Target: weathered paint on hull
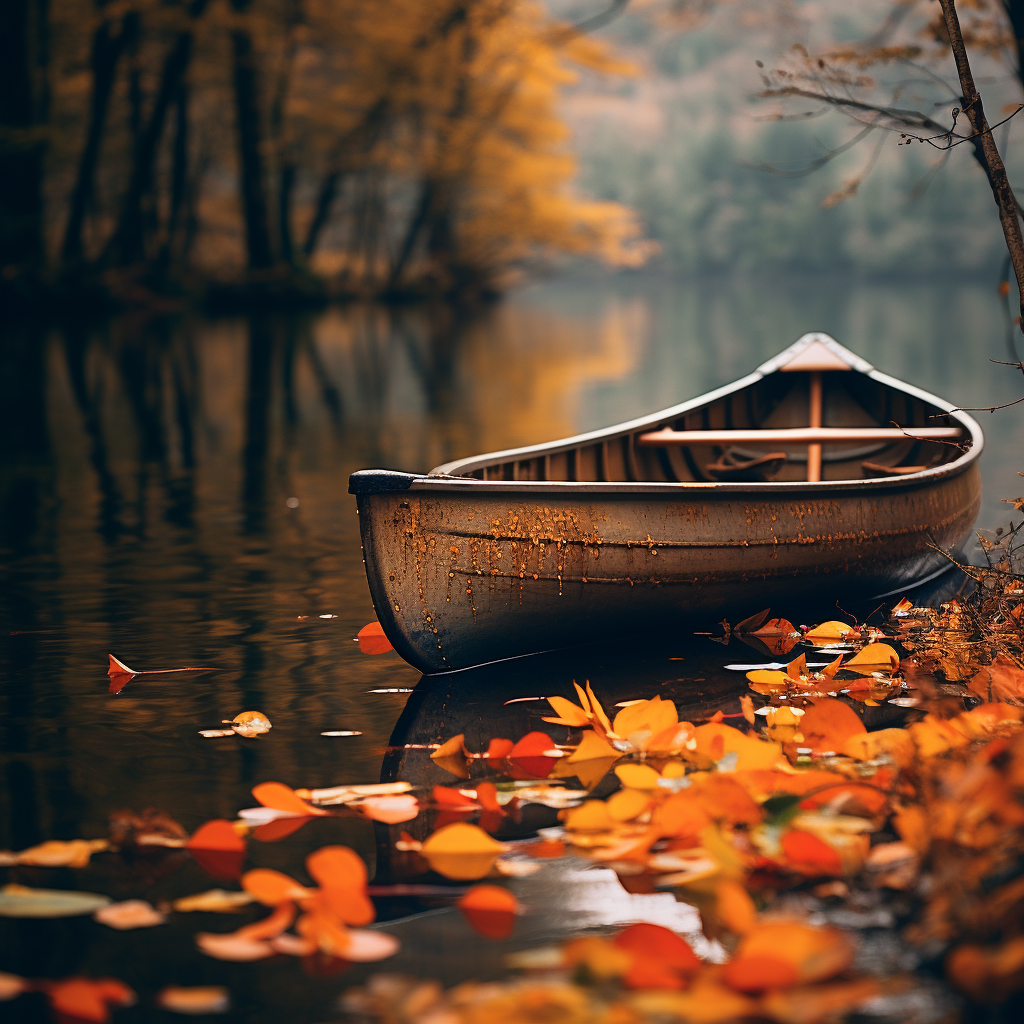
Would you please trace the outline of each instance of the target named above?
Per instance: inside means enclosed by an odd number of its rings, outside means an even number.
[[[926,481],[899,480],[870,488],[803,485],[798,493],[678,488],[639,495],[591,487],[577,496],[557,487],[550,490],[452,485],[437,480],[422,488],[357,494],[364,553],[374,606],[390,640],[405,659],[425,672],[445,671],[538,651],[604,640],[636,631],[670,628],[731,613],[751,613],[770,603],[779,613],[820,599],[824,616],[837,600],[852,600],[906,587],[940,567],[945,559],[934,547],[952,551],[967,537],[979,510],[981,486],[976,459]]]

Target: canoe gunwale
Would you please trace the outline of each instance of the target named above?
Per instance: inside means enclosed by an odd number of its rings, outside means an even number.
[[[833,351],[856,373],[860,373],[879,384],[925,402],[946,414],[964,429],[966,449],[961,456],[951,462],[900,477],[900,481],[910,484],[931,480],[962,470],[975,461],[983,449],[984,439],[980,424],[964,411],[935,395],[877,370],[869,363],[824,334],[807,334],[781,353],[740,379],[667,409],[618,424],[550,442],[482,454],[449,462],[434,468],[426,475],[414,474],[407,485],[416,489],[428,487],[427,480],[442,479],[446,485],[461,486],[461,482],[478,488],[530,492],[546,489],[581,493],[615,491],[640,494],[714,489],[724,493],[801,491],[820,488],[827,492],[855,487],[876,490],[892,482],[885,477],[847,480],[724,483],[711,481],[650,482],[560,481],[491,481],[462,476],[467,472],[489,465],[554,455],[633,434],[648,432],[687,414],[754,385],[771,374],[778,372],[801,350],[814,343],[824,344]]]

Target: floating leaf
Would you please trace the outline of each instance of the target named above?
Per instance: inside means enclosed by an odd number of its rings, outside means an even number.
[[[841,640],[853,631],[852,627],[844,622],[836,620],[829,620],[818,625],[803,635],[805,639],[817,645],[827,645],[837,640]]]
[[[803,737],[799,744],[814,752],[841,751],[850,738],[867,731],[861,719],[851,707],[842,701],[834,698],[816,698],[806,710],[800,721],[799,730]]]
[[[846,969],[853,959],[853,946],[842,932],[828,928],[818,928],[795,921],[765,921],[756,925],[742,938],[733,959],[724,969],[725,980],[732,987],[742,992],[756,992],[827,980]]]
[[[782,758],[782,748],[775,743],[767,742],[745,734],[730,726],[720,723],[707,723],[696,728],[694,732],[695,753],[712,761],[719,761],[728,754],[735,753],[737,757],[735,769],[741,771],[773,768]]]
[[[8,1001],[13,999],[26,992],[31,991],[33,987],[31,982],[24,978],[16,975],[5,972],[0,972],[0,1001]]]
[[[252,711],[239,713],[229,724],[235,733],[246,738],[254,738],[270,731],[272,727],[270,720],[263,713]]]
[[[263,905],[273,907],[288,901],[304,899],[310,895],[311,891],[284,873],[271,869],[258,868],[246,872],[240,880],[246,892],[254,899]]]
[[[565,698],[558,696],[546,697],[557,717],[544,717],[544,721],[553,724],[564,725],[570,727],[586,727],[590,725],[591,717],[585,710]]]
[[[395,794],[395,795],[371,797],[359,801],[355,806],[369,819],[389,824],[400,823],[412,820],[418,815],[420,808],[417,798],[410,794]]]
[[[217,959],[238,962],[248,962],[265,959],[275,954],[275,950],[269,943],[237,936],[233,933],[224,935],[200,932],[195,935],[196,944],[202,953]]]
[[[117,930],[126,930],[153,927],[165,923],[166,915],[158,911],[146,901],[136,899],[104,905],[93,913],[94,920]]]
[[[549,775],[555,763],[556,758],[547,755],[555,749],[554,741],[544,733],[535,731],[527,734],[514,745],[507,755],[508,761],[521,773],[528,778],[541,779]]]
[[[622,980],[627,987],[638,989],[680,989],[685,987],[687,978],[696,973],[701,967],[701,962],[683,939],[667,928],[649,923],[637,923],[629,926],[619,933],[612,942],[615,947],[631,954],[634,960]]]
[[[423,842],[420,852],[427,860],[433,870],[449,878],[457,880],[475,880],[485,876],[499,855],[507,851],[507,846],[494,840],[480,828],[468,823],[457,822],[446,826],[435,832]]]
[[[314,816],[326,816],[329,812],[304,801],[289,786],[276,782],[265,782],[254,787],[251,794],[264,806],[294,814]]]
[[[387,639],[382,626],[377,620],[363,627],[357,635],[357,639],[361,653],[368,655],[376,655],[385,653],[393,649],[391,642]]]
[[[642,764],[622,764],[615,769],[615,773],[624,787],[640,790],[650,790],[657,789],[661,780],[661,775],[654,769],[648,765]]]
[[[571,763],[609,758],[617,761],[621,756],[621,752],[617,750],[603,737],[592,731],[584,732],[584,734],[579,745],[567,759]]]
[[[21,865],[44,867],[65,867],[82,868],[87,866],[93,853],[109,849],[110,845],[107,840],[78,840],[65,841],[51,840],[17,853],[6,851],[0,851],[0,866],[20,864]]]
[[[320,898],[338,920],[348,925],[362,926],[375,920],[376,911],[366,892],[368,877],[366,867],[361,857],[347,846],[327,846],[307,856],[306,867],[310,874],[321,886]]]
[[[159,1007],[167,1011],[188,1015],[208,1015],[226,1013],[230,1008],[230,997],[227,989],[222,986],[203,986],[185,987],[170,985],[162,989],[156,996],[156,1002]]]
[[[781,843],[786,865],[797,872],[813,875],[843,875],[843,864],[839,854],[831,846],[815,835],[796,829],[790,829],[782,835]]]
[[[456,904],[470,925],[480,934],[493,939],[506,939],[514,929],[515,917],[521,908],[514,895],[502,887],[485,884],[474,885]]]
[[[0,888],[0,916],[24,918],[51,918],[87,915],[112,902],[108,896],[85,892],[33,888],[11,883]]]
[[[174,900],[171,905],[176,912],[226,912],[233,913],[254,902],[252,895],[244,891],[229,891],[218,888]]]
[[[886,643],[869,643],[841,667],[845,669],[869,674],[875,671],[894,671],[899,667],[900,659],[896,650]]]
[[[106,1024],[110,1019],[110,1006],[123,1007],[132,1005],[137,1000],[134,991],[122,982],[108,978],[93,980],[82,978],[71,978],[46,985],[46,995],[51,1008],[58,1019],[93,1022],[97,1024]]]
[[[639,749],[646,749],[650,739],[664,732],[678,723],[678,713],[674,703],[657,697],[632,705],[619,711],[614,720],[613,729],[615,734],[628,740]]]
[[[246,846],[244,841],[236,831],[232,823],[222,819],[215,819],[198,828],[186,845],[192,856],[201,867],[215,878],[234,880],[239,877],[245,856]]]
[[[344,959],[352,963],[361,963],[376,962],[391,957],[399,951],[401,945],[398,938],[386,932],[367,929],[350,929],[348,933],[348,940],[341,953]]]

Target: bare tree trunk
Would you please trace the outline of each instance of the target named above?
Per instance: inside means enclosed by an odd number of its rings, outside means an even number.
[[[321,234],[329,219],[332,206],[337,195],[341,174],[339,170],[332,170],[325,175],[321,182],[313,217],[309,225],[303,247],[303,253],[308,260],[316,249]]]
[[[986,173],[993,196],[998,208],[1004,237],[1016,277],[1021,298],[1021,328],[1024,332],[1024,239],[1018,214],[1018,205],[985,115],[982,100],[973,77],[956,10],[954,0],[940,0],[942,10],[962,89],[964,110],[973,130],[972,142],[976,156]]]
[[[269,209],[266,195],[265,174],[262,149],[263,137],[259,107],[259,79],[256,56],[251,34],[239,26],[231,33],[234,63],[233,73],[236,107],[240,173],[240,188],[246,233],[248,264],[251,269],[264,269],[273,265],[274,257],[269,224]],[[252,0],[233,0],[233,8],[241,15],[248,10]]]
[[[133,156],[132,174],[123,201],[118,225],[106,248],[105,257],[120,266],[130,265],[146,259],[147,238],[151,233],[154,209],[153,185],[155,168],[168,113],[180,90],[192,58],[194,39],[193,31],[189,28],[178,34],[165,60],[150,117],[138,137]],[[191,19],[200,18],[210,0],[193,0],[188,12]]]
[[[127,46],[138,35],[139,21],[137,12],[130,12],[121,19],[119,30],[114,34],[112,22],[105,20],[95,32],[91,57],[92,85],[89,126],[79,164],[61,249],[61,258],[64,263],[74,263],[81,259],[83,250],[82,235],[85,219],[92,202],[95,179],[111,96],[120,59]]]
[[[176,124],[172,158],[171,181],[171,192],[167,226],[162,249],[159,259],[160,272],[165,274],[174,259],[175,245],[181,221],[188,179],[189,139],[188,100],[189,96],[188,83],[183,81],[179,87],[176,103]]]
[[[5,0],[0,6],[0,164],[0,267],[7,278],[15,270],[41,270],[45,259],[43,232],[43,180],[46,145],[42,129],[46,122],[48,93],[46,78],[47,50],[47,6],[45,0]]]

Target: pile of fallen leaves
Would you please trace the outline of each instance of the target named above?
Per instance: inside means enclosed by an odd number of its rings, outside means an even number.
[[[372,924],[376,915],[366,868],[354,850],[330,845],[310,854],[304,866],[315,887],[266,867],[245,869],[250,840],[281,840],[314,818],[353,814],[392,826],[394,843],[420,874],[474,885],[451,894],[470,927],[493,941],[511,936],[522,908],[507,883],[566,857],[612,869],[628,893],[670,892],[698,909],[711,958],[701,959],[680,935],[648,922],[514,955],[505,982],[463,984],[446,992],[434,982],[380,974],[345,996],[342,1009],[374,1020],[421,1023],[723,1021],[752,1017],[794,1024],[832,1020],[856,1010],[904,1020],[907,995],[940,977],[972,1003],[1002,1005],[1024,987],[1024,587],[1011,572],[992,570],[971,597],[925,610],[903,601],[878,625],[827,622],[802,629],[764,612],[726,630],[763,654],[790,660],[743,667],[749,685],[735,715],[681,722],[674,702],[657,697],[623,702],[608,711],[589,682],[549,698],[544,727],[520,737],[492,737],[484,750],[469,750],[462,734],[450,738],[430,753],[452,782],[423,789],[401,782],[307,790],[267,781],[252,790],[258,805],[188,833],[156,812],[116,817],[109,839],[48,844],[0,857],[7,864],[83,866],[91,857],[126,848],[175,850],[239,889],[215,889],[160,905],[13,885],[0,889],[0,913],[23,917],[91,913],[99,923],[118,928],[157,926],[171,914],[265,905],[268,915],[227,933],[199,932],[194,939],[200,952],[221,960],[257,961],[281,954],[349,963],[383,960],[399,949],[396,937]],[[111,980],[38,981],[0,974],[0,999],[42,990],[58,1012],[100,1022],[133,994]],[[886,908],[908,953],[898,963],[860,957],[853,919],[867,907]],[[494,839],[506,817],[531,802],[555,809],[561,824],[512,843]],[[157,1001],[171,1008],[228,1005],[225,991],[172,990]],[[868,731],[862,712],[888,704],[906,719],[902,726]]]

